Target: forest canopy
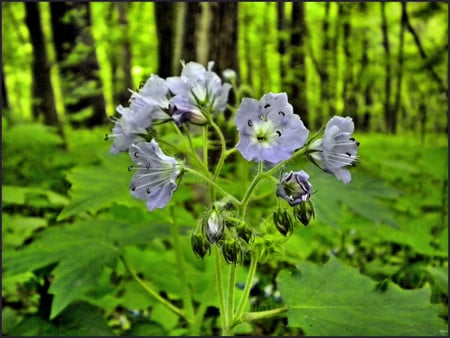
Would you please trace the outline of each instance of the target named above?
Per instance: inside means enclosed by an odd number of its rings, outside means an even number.
[[[447,4],[442,2],[418,3],[277,3],[273,2],[241,3],[153,3],[149,2],[74,4],[68,3],[40,3],[33,8],[23,3],[2,3],[3,106],[8,123],[45,117],[49,113],[48,91],[54,91],[54,113],[61,120],[76,124],[78,120],[93,125],[104,123],[106,116],[114,115],[116,105],[126,102],[126,88],[137,88],[152,72],[165,76],[178,74],[182,61],[195,61],[205,64],[210,60],[215,60],[215,69],[219,74],[228,67],[237,72],[239,82],[257,98],[267,91],[286,91],[291,96],[297,111],[318,126],[335,113],[351,115],[361,129],[394,132],[401,131],[445,131],[447,127],[447,103],[448,23]],[[33,94],[33,65],[39,62],[45,64],[51,76],[48,86],[37,85]],[[46,53],[36,53],[33,36],[41,29]],[[37,112],[36,101],[47,94],[45,114]],[[75,76],[77,68],[87,70]]]

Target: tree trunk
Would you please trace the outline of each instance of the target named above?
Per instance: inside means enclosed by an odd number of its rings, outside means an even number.
[[[394,133],[393,124],[393,120],[394,120],[392,116],[394,112],[392,111],[390,102],[391,96],[391,57],[389,41],[388,36],[388,32],[387,21],[386,16],[385,3],[381,2],[381,16],[382,22],[381,27],[383,39],[383,45],[385,53],[385,73],[384,90],[385,88],[384,97],[384,116],[387,133]]]
[[[50,5],[53,36],[57,60],[60,67],[60,71],[65,110],[67,114],[72,114],[71,123],[75,126],[83,125],[91,127],[105,123],[107,119],[103,89],[99,73],[100,69],[97,58],[94,41],[90,32],[91,24],[90,4],[86,2],[71,3],[67,2],[51,2]],[[85,111],[88,117],[83,117]]]
[[[163,78],[171,76],[178,75],[173,68],[174,62],[175,38],[176,32],[175,34],[176,8],[176,2],[155,2],[154,5],[156,24],[156,28],[158,40],[158,75]]]
[[[36,121],[43,116],[44,124],[52,126],[61,127],[56,108],[53,88],[51,83],[50,70],[41,23],[39,7],[39,3],[29,2],[25,2],[25,8],[26,14],[25,21],[30,34],[30,37],[33,48],[32,75],[32,90],[33,94],[32,107],[33,116]]]
[[[358,92],[363,91],[363,95],[364,109],[362,123],[357,127],[366,132],[370,130],[371,112],[371,108],[373,104],[372,91],[372,81],[369,80],[365,74],[365,73],[369,66],[370,62],[368,53],[369,45],[369,41],[365,27],[362,33],[363,36],[362,41],[362,45],[361,66],[360,71],[357,77],[355,91]],[[364,17],[367,13],[367,3],[363,2],[359,3],[360,9],[360,15]]]
[[[130,96],[129,92],[123,90],[123,87],[130,88],[134,88],[131,71],[131,51],[130,38],[128,32],[129,31],[128,14],[127,14],[130,4],[125,2],[114,3],[119,14],[118,20],[120,31],[120,38],[118,52],[118,59],[116,72],[114,74],[114,84],[120,84],[120,87],[115,85],[114,98],[114,102],[125,105],[128,101]]]
[[[193,61],[200,62],[197,54],[198,32],[200,28],[200,23],[202,12],[202,5],[198,2],[187,2],[184,20],[184,35],[182,52],[181,57],[185,62]]]
[[[251,17],[247,11],[249,11],[245,9],[243,16],[243,25],[242,29],[243,33],[243,41],[245,56],[245,62],[247,71],[245,83],[253,89],[254,83],[253,69],[252,62],[252,51],[250,41],[249,29],[251,22]]]
[[[209,60],[215,61],[214,71],[221,76],[224,69],[232,69],[239,75],[238,48],[237,49],[238,38],[238,2],[211,2],[209,4],[212,16],[209,34]]]
[[[331,53],[330,49],[331,45],[330,40],[329,26],[330,8],[331,4],[327,1],[325,4],[325,13],[324,18],[322,22],[322,31],[323,41],[321,51],[322,56],[320,61],[318,75],[319,73],[320,85],[320,100],[321,104],[318,109],[316,115],[314,124],[315,128],[319,128],[325,123],[324,119],[329,115],[330,111],[331,102],[330,93],[330,73],[329,60],[331,57]]]
[[[299,115],[307,127],[310,121],[308,109],[306,83],[305,50],[305,37],[307,33],[307,27],[305,19],[305,8],[303,2],[292,2],[292,24],[291,39],[290,43],[291,47],[290,63],[292,76],[289,78],[288,95],[290,103],[293,104],[294,112]]]
[[[440,77],[433,68],[433,64],[427,61],[427,56],[419,37],[410,22],[409,19],[406,7],[406,3],[402,3],[402,15],[404,15],[404,23],[406,27],[414,39],[416,45],[419,51],[419,53],[424,62],[426,68],[437,85],[439,90],[442,94],[446,94],[448,102],[448,88]]]
[[[261,39],[259,49],[259,58],[260,62],[259,75],[259,89],[258,91],[261,96],[272,88],[271,83],[271,76],[268,65],[267,60],[267,47],[269,43],[269,30],[270,24],[268,15],[265,15],[262,22],[262,27],[260,27]],[[271,2],[266,2],[265,7],[266,14],[270,9]]]
[[[396,89],[393,107],[392,106],[393,114],[393,118],[392,123],[393,133],[397,133],[398,117],[398,113],[401,108],[401,93],[403,74],[403,69],[404,39],[404,35],[406,21],[407,17],[406,8],[406,3],[402,2],[401,4],[402,8],[402,12],[400,25],[399,42],[399,47],[397,63],[396,78],[397,78],[396,85]]]
[[[287,33],[287,22],[285,12],[285,2],[277,2],[277,19],[278,41],[278,52],[280,60],[279,62],[280,82],[282,89],[284,86],[285,80],[287,73],[286,57],[286,53],[288,45],[288,40],[286,35]]]
[[[9,109],[9,104],[7,92],[6,88],[5,77],[4,68],[2,63],[1,75],[2,87],[2,109],[5,110]]]
[[[350,43],[354,43],[352,40],[351,13],[353,5],[351,4],[343,4],[339,3],[340,9],[340,15],[342,20],[343,40],[343,48],[345,59],[345,67],[343,87],[342,98],[344,103],[343,108],[342,115],[351,116],[357,123],[357,110],[358,102],[353,89],[355,85],[355,81],[353,72],[354,64],[353,55],[350,47]]]

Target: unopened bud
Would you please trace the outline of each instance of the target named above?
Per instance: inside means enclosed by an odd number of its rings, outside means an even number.
[[[312,218],[314,218],[315,214],[313,206],[311,201],[309,199],[308,201],[301,203],[297,205],[293,208],[294,212],[294,216],[303,224],[306,226],[307,225],[308,225]]]
[[[199,257],[203,259],[206,254],[210,255],[211,251],[210,245],[209,243],[201,233],[197,232],[192,234],[191,238],[191,242],[192,248],[195,254]]]
[[[231,241],[227,241],[223,244],[222,249],[223,256],[227,263],[230,263],[235,264],[241,261],[241,257],[242,257],[241,253],[241,249],[239,244],[237,240],[233,240]]]
[[[208,215],[204,220],[202,228],[203,232],[210,243],[212,244],[216,242],[222,238],[224,233],[224,222],[221,216],[214,206]]]
[[[283,236],[287,236],[293,233],[293,222],[286,210],[277,209],[273,214],[273,218],[274,224],[278,230]]]
[[[239,237],[243,239],[246,243],[249,243],[253,238],[253,232],[244,224],[240,224],[236,229]]]

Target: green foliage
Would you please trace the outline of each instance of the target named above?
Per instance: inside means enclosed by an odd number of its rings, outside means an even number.
[[[79,297],[93,285],[104,266],[114,267],[123,247],[131,245],[137,245],[149,242],[152,238],[165,236],[164,228],[155,227],[151,232],[145,224],[128,224],[113,220],[87,220],[69,225],[49,229],[37,236],[33,243],[22,250],[5,252],[3,259],[4,274],[13,275],[35,270],[49,265],[53,263],[59,263],[53,271],[54,279],[49,291],[55,296],[52,305],[51,319],[56,316],[73,300]]]
[[[403,290],[396,285],[388,282],[377,283],[360,274],[355,270],[346,266],[331,256],[330,261],[322,266],[318,266],[308,262],[299,264],[295,272],[282,271],[277,278],[283,301],[289,306],[288,319],[289,326],[301,327],[307,335],[324,336],[335,335],[340,336],[395,335],[405,336],[428,335],[447,335],[447,329],[443,320],[439,318],[436,306],[429,304],[430,292],[428,287],[418,290],[409,291]]]
[[[12,336],[112,336],[113,334],[102,314],[101,309],[84,302],[78,302],[70,305],[57,317],[52,321],[45,320],[38,316],[33,316],[27,317],[9,330],[2,332]]]

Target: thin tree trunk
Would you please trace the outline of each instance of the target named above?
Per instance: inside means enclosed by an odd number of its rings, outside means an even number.
[[[330,45],[329,26],[330,8],[331,4],[327,1],[325,4],[325,14],[322,23],[322,32],[323,40],[321,53],[322,57],[320,61],[319,69],[320,89],[320,100],[321,104],[317,111],[317,113],[314,124],[316,129],[323,125],[324,121],[324,117],[328,116],[330,112],[329,109],[331,105],[330,102],[330,81],[329,77],[330,75],[329,60],[331,56]]]
[[[340,36],[340,31],[339,27],[341,26],[341,19],[339,15],[336,15],[334,26],[332,30],[334,33],[330,38],[330,75],[332,75],[329,88],[329,106],[328,111],[329,117],[335,116],[337,113],[337,108],[338,87],[339,77],[338,48]]]
[[[259,58],[260,62],[259,77],[259,92],[261,96],[271,88],[271,76],[268,65],[267,60],[267,46],[269,43],[269,33],[270,35],[269,29],[270,25],[269,20],[269,16],[265,15],[262,22],[261,33],[261,39],[259,49]],[[266,2],[265,7],[266,14],[270,9],[271,2]]]
[[[386,128],[386,132],[393,133],[393,120],[392,116],[393,112],[391,108],[390,100],[391,98],[391,57],[389,41],[388,36],[388,32],[387,21],[386,16],[385,3],[381,2],[381,16],[382,22],[381,27],[383,39],[383,45],[385,53],[385,63],[384,98],[384,116]]]
[[[33,96],[32,110],[34,118],[37,120],[41,117],[43,117],[44,124],[52,126],[61,127],[56,108],[54,94],[50,74],[50,70],[41,23],[39,7],[39,3],[29,2],[25,2],[25,8],[26,14],[25,21],[28,28],[33,49],[32,73],[33,77],[33,82],[32,86]]]
[[[208,5],[210,5],[212,17],[211,22],[211,26],[209,34],[209,59],[215,61],[215,65],[214,69],[220,76],[226,68],[234,70],[239,75],[239,66],[237,49],[238,33],[238,2],[213,2]]]
[[[197,49],[198,37],[198,33],[202,11],[202,5],[198,2],[187,2],[184,20],[184,40],[181,58],[187,62],[192,61],[198,62]]]
[[[363,91],[364,110],[362,122],[359,127],[362,131],[369,131],[370,127],[371,113],[371,108],[373,104],[372,91],[372,81],[368,80],[365,73],[370,63],[368,52],[369,46],[369,41],[366,29],[364,29],[363,33],[362,44],[361,67],[358,75],[356,83],[355,92]],[[359,3],[360,9],[360,14],[364,17],[367,13],[367,3],[363,2]]]
[[[123,90],[123,87],[129,88],[133,88],[133,83],[131,71],[131,57],[132,59],[130,39],[128,32],[129,32],[128,11],[130,4],[125,2],[119,2],[116,7],[119,15],[118,21],[120,29],[119,56],[118,54],[119,61],[118,63],[119,67],[115,75],[116,83],[121,83],[122,90],[115,90],[115,102],[126,104],[129,98],[129,93]]]
[[[397,80],[396,85],[396,89],[393,107],[392,106],[393,113],[392,119],[393,117],[392,123],[393,133],[397,133],[398,117],[398,113],[401,108],[401,94],[403,71],[403,65],[404,43],[404,35],[406,21],[407,17],[406,8],[406,3],[403,2],[401,3],[402,7],[401,24],[399,36],[399,47],[397,63],[397,67],[396,76]]]
[[[66,114],[75,114],[85,110],[89,110],[89,117],[79,121],[74,117],[71,122],[75,126],[82,125],[91,127],[103,124],[107,121],[106,108],[102,85],[99,73],[100,69],[96,53],[94,40],[90,32],[91,23],[90,2],[51,2],[50,5],[53,36],[57,60],[60,66],[60,73]]]
[[[402,15],[404,15],[405,25],[407,29],[413,37],[416,45],[419,51],[420,56],[424,61],[425,66],[436,83],[440,92],[446,94],[448,99],[448,88],[443,81],[436,72],[433,67],[432,63],[427,62],[427,56],[419,37],[417,33],[414,29],[410,22],[406,7],[406,3],[402,3]]]
[[[307,33],[307,27],[305,19],[305,6],[303,2],[292,2],[292,24],[291,39],[290,43],[291,47],[291,56],[290,61],[291,71],[293,76],[290,79],[288,96],[290,102],[293,106],[295,113],[299,115],[304,123],[308,126],[310,121],[308,107],[306,92],[306,77],[307,79],[305,63],[305,37]]]
[[[280,82],[282,89],[284,86],[284,84],[287,73],[286,58],[286,54],[288,42],[287,37],[287,25],[285,11],[285,2],[277,2],[277,19],[278,41],[278,52],[280,60],[279,62]]]
[[[6,88],[5,77],[4,68],[2,63],[1,75],[2,87],[2,109],[5,110],[9,109],[9,104],[7,92]]]
[[[351,43],[355,43],[352,41],[351,13],[353,6],[352,4],[341,4],[340,4],[343,34],[343,48],[345,59],[345,67],[343,87],[342,98],[344,103],[343,108],[342,115],[347,115],[353,118],[357,123],[357,100],[353,89],[355,85],[355,81],[353,71],[354,64],[353,55],[350,46]]]
[[[243,40],[245,56],[245,62],[247,71],[246,78],[246,82],[252,89],[254,84],[253,68],[252,61],[252,53],[251,46],[250,42],[249,29],[251,22],[251,17],[247,11],[249,11],[245,9],[243,17],[243,28],[242,26],[243,34]]]
[[[175,9],[177,4],[174,2],[155,2],[154,5],[156,24],[156,28],[158,40],[158,75],[164,78],[169,76],[178,75],[173,68],[174,61],[173,52],[175,48],[175,29],[174,25],[176,18],[176,13]]]

